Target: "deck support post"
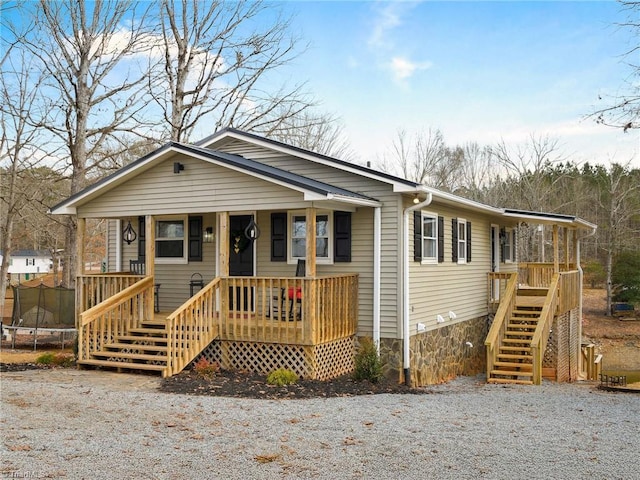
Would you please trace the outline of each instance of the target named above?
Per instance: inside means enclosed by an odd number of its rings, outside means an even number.
[[[77,217],[76,220],[76,236],[77,240],[76,247],[76,274],[75,317],[76,329],[79,325],[80,315],[85,293],[84,288],[84,284],[78,280],[84,273],[84,251],[85,245],[86,219]]]
[[[218,264],[218,276],[225,277],[229,276],[229,212],[221,212],[218,216],[218,237],[219,241]]]
[[[155,276],[155,229],[156,221],[154,216],[150,215],[145,215],[145,274],[153,279],[155,284],[154,274]],[[151,318],[153,318],[153,312],[155,311],[154,304],[154,295],[150,295],[146,300],[146,314]]]
[[[553,233],[554,267],[554,273],[559,273],[559,234],[559,229],[557,225],[553,225]]]

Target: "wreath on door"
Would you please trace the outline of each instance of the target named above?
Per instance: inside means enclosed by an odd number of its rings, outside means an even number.
[[[245,236],[244,230],[236,230],[231,232],[231,247],[235,254],[238,254],[245,251],[252,241]]]

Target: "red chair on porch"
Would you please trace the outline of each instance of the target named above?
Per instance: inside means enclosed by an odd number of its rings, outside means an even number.
[[[294,305],[298,307],[298,313],[297,320],[301,320],[302,287],[289,287],[287,293],[287,298],[290,303],[289,318],[291,320],[293,319]],[[296,277],[299,278],[306,276],[306,261],[299,258],[296,270]]]

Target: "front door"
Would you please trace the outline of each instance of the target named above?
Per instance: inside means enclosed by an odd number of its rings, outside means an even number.
[[[253,276],[255,262],[253,241],[245,236],[245,231],[253,218],[253,215],[233,215],[229,217],[229,276]],[[251,303],[249,292],[247,287],[241,288],[236,286],[235,293],[233,287],[230,292],[230,305],[233,310],[239,310],[248,311]]]

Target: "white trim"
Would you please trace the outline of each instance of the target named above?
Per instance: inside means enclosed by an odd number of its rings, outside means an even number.
[[[457,250],[457,264],[467,264],[467,252],[469,239],[467,237],[467,220],[464,218],[457,218],[457,242],[456,246]],[[462,242],[460,238],[461,225],[463,225],[462,231],[464,232],[464,257],[461,257],[460,252],[460,246]]]
[[[116,272],[122,272],[122,219],[116,219],[116,250],[115,254],[116,266]],[[108,249],[109,242],[107,240],[107,258],[109,258],[109,254]],[[109,270],[107,264],[107,271]]]
[[[155,237],[155,243],[165,241],[159,238],[157,231],[161,222],[166,222],[178,220],[181,220],[183,224],[183,235],[182,239],[183,245],[183,257],[159,257],[158,252],[159,250],[156,243],[154,264],[188,264],[188,248],[189,244],[188,239],[188,232],[189,226],[188,219],[188,215],[163,215],[161,216],[157,216],[155,224],[156,228]],[[178,240],[176,239],[172,241]]]
[[[318,216],[325,215],[327,216],[328,223],[327,242],[327,247],[328,257],[321,257],[316,254],[316,264],[334,264],[333,239],[334,220],[332,211],[318,210],[316,212],[316,222]],[[293,255],[293,248],[292,244],[293,236],[293,217],[305,217],[305,224],[306,222],[306,212],[303,210],[289,210],[287,220],[287,264],[297,264],[299,259],[305,259],[307,256],[295,257]]]
[[[380,330],[381,294],[381,231],[382,227],[381,216],[381,207],[374,207],[374,235],[373,244],[374,248],[373,257],[373,265],[374,269],[373,276],[373,340],[379,355],[380,351]]]
[[[421,265],[437,265],[439,252],[438,251],[438,215],[435,213],[427,211],[421,211],[421,243],[422,241],[421,250]],[[435,236],[433,238],[435,245],[435,254],[433,257],[429,256],[425,256],[424,247],[424,241],[425,237],[424,232],[424,222],[425,216],[434,220],[434,232]]]

